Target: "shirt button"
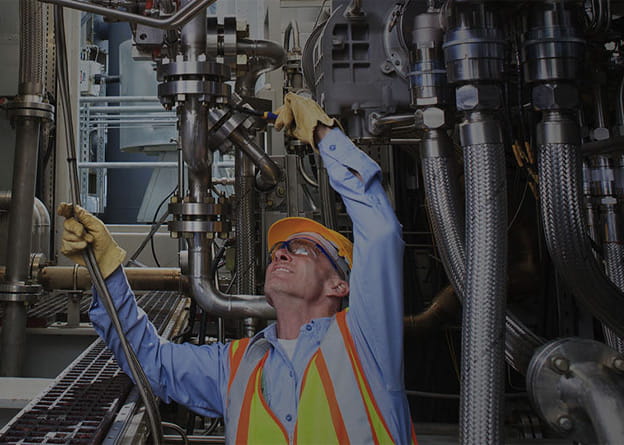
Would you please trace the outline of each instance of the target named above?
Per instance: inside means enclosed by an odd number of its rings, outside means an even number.
[[[292,421],[292,417],[289,413],[288,416],[287,414],[285,418],[288,422]]]
[[[309,324],[306,325],[306,330],[309,331],[313,330],[312,329],[312,326]]]
[[[332,144],[333,145],[331,145],[328,147],[330,151],[335,151],[336,147],[336,146]]]

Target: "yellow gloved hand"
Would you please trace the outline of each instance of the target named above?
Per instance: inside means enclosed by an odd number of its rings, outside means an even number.
[[[314,133],[317,125],[322,124],[329,127],[340,126],[337,120],[329,117],[315,101],[289,92],[284,98],[284,104],[276,110],[277,118],[275,121],[275,127],[278,131],[285,127],[286,133],[310,145],[316,149]]]
[[[64,228],[61,244],[61,252],[75,263],[85,266],[83,254],[88,244],[92,245],[94,255],[104,278],[106,278],[120,266],[124,261],[126,253],[113,239],[110,233],[102,221],[80,206],[61,202],[57,210],[58,215],[65,217]]]

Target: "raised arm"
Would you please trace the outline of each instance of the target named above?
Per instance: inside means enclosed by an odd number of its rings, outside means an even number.
[[[215,417],[223,414],[227,369],[227,347],[220,344],[200,347],[188,344],[175,344],[159,337],[154,327],[143,310],[138,308],[121,266],[126,253],[115,242],[103,223],[97,218],[78,206],[72,207],[62,205],[58,213],[66,217],[61,250],[70,259],[82,264],[81,253],[88,244],[92,244],[95,255],[117,310],[125,335],[135,352],[156,395],[166,402],[174,400],[201,414]],[[102,337],[114,354],[122,369],[129,375],[129,368],[118,336],[96,290],[89,314],[96,332]]]
[[[402,230],[381,183],[381,171],[378,165],[356,146],[337,128],[332,130],[319,142],[318,146],[333,188],[340,194],[353,224],[354,255],[350,283],[350,307],[347,320],[357,346],[369,348],[375,358],[388,389],[397,390],[403,388],[402,363],[403,349],[402,341],[403,335],[403,249]]]
[[[350,283],[350,309],[347,319],[357,347],[370,349],[387,388],[391,390],[403,388],[402,370],[403,306],[402,271],[404,245],[401,235],[401,228],[381,184],[381,172],[379,166],[351,142],[337,126],[337,122],[327,116],[314,101],[289,93],[284,98],[285,105],[278,110],[277,129],[285,128],[287,132],[319,149],[329,176],[332,187],[341,195],[353,223],[354,255]]]

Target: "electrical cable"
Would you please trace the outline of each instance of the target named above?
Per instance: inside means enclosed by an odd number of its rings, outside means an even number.
[[[181,437],[185,445],[189,443],[187,435],[183,429],[181,427],[174,423],[166,422],[160,422],[164,429],[165,428],[169,428],[177,432]]]
[[[156,255],[154,241],[154,235],[169,214],[168,209],[158,222],[156,220],[158,214],[163,204],[178,190],[178,185],[161,201],[156,210],[153,217],[152,224],[152,229],[149,237],[151,250],[153,258],[157,267],[161,267]],[[155,224],[156,226],[155,231],[154,228]]]
[[[161,423],[155,396],[132,348],[125,336],[119,317],[115,309],[113,301],[97,263],[92,247],[88,244],[84,254],[84,259],[92,281],[102,299],[102,301],[114,327],[118,334],[122,349],[126,357],[131,373],[146,408],[149,426],[153,443],[159,445],[163,444]],[[60,92],[63,100],[62,105],[63,116],[65,120],[65,126],[67,145],[67,158],[70,176],[70,184],[73,204],[80,204],[80,198],[76,152],[69,89],[69,82],[67,52],[63,10],[61,6],[55,6],[54,14],[55,22],[55,35],[57,50],[57,76],[59,80]]]

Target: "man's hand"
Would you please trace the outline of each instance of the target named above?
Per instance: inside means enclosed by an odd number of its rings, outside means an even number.
[[[323,138],[319,130],[339,125],[338,121],[328,116],[315,101],[289,92],[284,98],[284,105],[277,110],[278,117],[275,122],[275,127],[278,131],[284,128],[288,134],[316,148],[316,142]]]
[[[61,252],[74,262],[84,266],[83,254],[88,244],[91,244],[96,260],[104,278],[108,277],[112,273],[123,263],[126,253],[113,239],[110,233],[102,221],[80,206],[61,202],[57,210],[58,215],[65,217],[64,228],[61,244]]]

